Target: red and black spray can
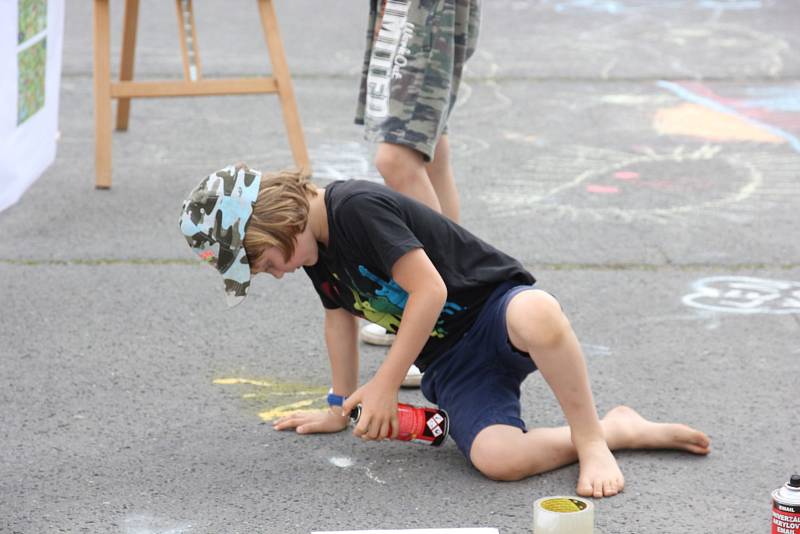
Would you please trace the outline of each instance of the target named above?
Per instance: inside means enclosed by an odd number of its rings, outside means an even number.
[[[772,513],[772,534],[800,534],[800,475],[792,475],[787,483],[782,487],[775,490],[772,494],[772,500],[773,504]]]
[[[402,441],[409,441],[436,446],[442,445],[448,435],[449,427],[448,414],[443,410],[431,407],[420,407],[399,403],[397,407],[398,415],[398,435],[394,439]],[[359,405],[349,413],[351,420],[356,424],[359,420],[361,415],[362,407]],[[388,433],[392,433],[391,427]]]

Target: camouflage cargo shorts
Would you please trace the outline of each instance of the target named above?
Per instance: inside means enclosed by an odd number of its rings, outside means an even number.
[[[410,147],[422,153],[428,161],[432,159],[438,139],[446,132],[448,119],[455,103],[465,63],[475,51],[480,26],[480,0],[384,0],[372,0],[367,35],[367,44],[363,67],[358,107],[355,122],[365,125],[365,137],[368,141],[393,143]]]

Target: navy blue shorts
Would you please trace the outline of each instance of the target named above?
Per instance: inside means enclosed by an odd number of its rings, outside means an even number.
[[[506,310],[511,298],[522,291],[533,289],[533,286],[508,283],[498,286],[484,305],[474,324],[458,342],[429,366],[423,376],[421,388],[426,398],[448,412],[450,420],[450,435],[469,461],[472,443],[479,432],[490,425],[500,424],[514,426],[526,432],[525,422],[521,419],[520,388],[522,381],[537,368],[529,355],[514,348],[508,338],[506,322]]]

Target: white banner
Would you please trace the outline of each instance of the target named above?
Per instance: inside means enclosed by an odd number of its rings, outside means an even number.
[[[58,110],[64,19],[64,0],[0,0],[0,211],[17,202],[25,191],[55,159],[58,127]]]

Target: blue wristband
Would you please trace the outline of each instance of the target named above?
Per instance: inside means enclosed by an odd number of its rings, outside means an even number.
[[[331,389],[327,396],[327,401],[330,406],[342,406],[346,398],[347,397],[334,394]]]

